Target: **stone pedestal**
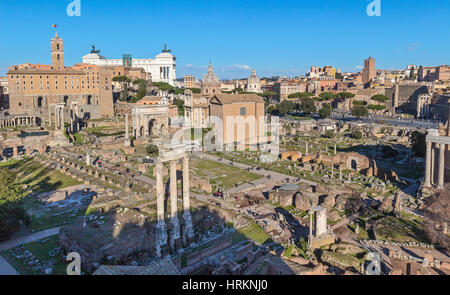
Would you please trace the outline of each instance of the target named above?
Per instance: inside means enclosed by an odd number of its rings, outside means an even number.
[[[156,256],[158,257],[162,257],[168,254],[167,235],[167,231],[165,222],[163,220],[159,220],[157,224],[156,229]]]
[[[182,248],[180,232],[180,225],[178,217],[172,217],[169,222],[169,242],[170,250],[174,252],[175,253],[178,249]]]
[[[183,218],[184,224],[182,236],[183,245],[186,247],[191,243],[194,237],[194,231],[192,221],[192,217],[189,211],[183,213]]]

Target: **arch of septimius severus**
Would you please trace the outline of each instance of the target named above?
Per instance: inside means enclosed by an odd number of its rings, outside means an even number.
[[[143,138],[148,138],[151,136],[155,136],[166,135],[168,131],[169,119],[169,104],[155,104],[153,105],[138,105],[132,106],[132,114],[133,134],[134,138],[138,139]]]
[[[156,240],[156,252],[158,257],[160,257],[169,250],[174,252],[181,248],[182,245],[187,246],[194,236],[194,232],[192,222],[192,217],[190,212],[189,173],[189,158],[184,145],[177,146],[164,146],[160,147],[160,151],[158,159],[156,163],[156,179],[157,201],[157,217]],[[163,179],[163,165],[168,162],[170,166],[169,172],[170,182],[170,212],[168,226],[165,222],[165,209],[164,211],[165,193]],[[183,222],[180,224],[178,217],[178,210],[177,205],[178,201],[177,184],[177,166],[182,159],[182,166],[183,210],[182,216]]]

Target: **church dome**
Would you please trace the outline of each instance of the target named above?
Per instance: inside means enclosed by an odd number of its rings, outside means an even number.
[[[211,63],[210,64],[208,68],[208,72],[203,78],[202,82],[205,83],[209,83],[220,82],[220,81],[217,75],[215,74]]]
[[[256,75],[256,71],[254,70],[252,70],[252,74],[251,75],[248,79],[248,83],[251,84],[259,84],[260,82],[260,78]]]

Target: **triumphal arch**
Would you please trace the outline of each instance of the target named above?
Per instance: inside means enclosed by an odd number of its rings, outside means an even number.
[[[133,135],[136,139],[147,138],[154,136],[168,135],[169,115],[169,104],[150,104],[148,105],[135,105],[131,107],[132,111]]]

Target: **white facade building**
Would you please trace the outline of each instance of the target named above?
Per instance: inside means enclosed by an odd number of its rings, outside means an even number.
[[[173,86],[174,86],[176,78],[176,57],[169,52],[172,52],[165,47],[154,59],[141,59],[131,58],[131,67],[138,67],[142,68],[150,75],[152,82],[166,82]],[[122,59],[108,59],[100,55],[98,50],[93,46],[91,53],[84,56],[82,58],[83,63],[101,66],[121,66],[125,65],[125,57]]]

